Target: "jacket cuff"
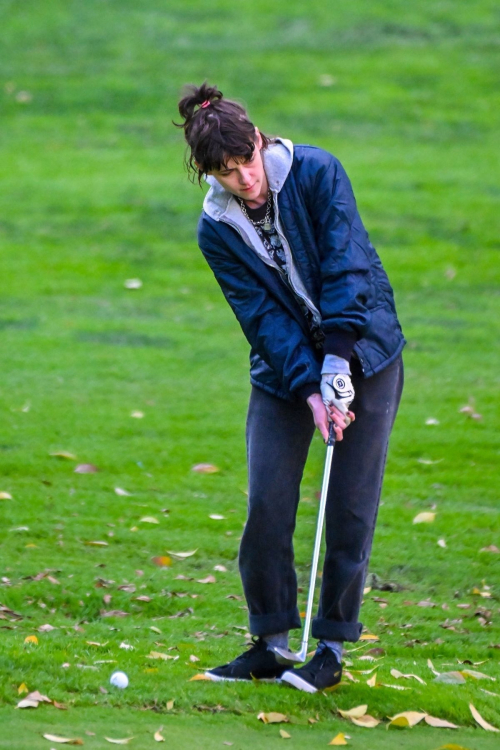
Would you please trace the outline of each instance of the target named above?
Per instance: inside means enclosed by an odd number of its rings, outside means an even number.
[[[325,334],[325,339],[323,345],[324,353],[325,355],[332,354],[341,357],[349,362],[351,358],[354,346],[357,340],[357,336],[354,332],[350,332],[342,329],[337,329],[333,331]]]
[[[306,401],[308,397],[316,393],[321,394],[320,386],[319,383],[307,383],[302,386],[298,388],[295,392],[301,400]]]

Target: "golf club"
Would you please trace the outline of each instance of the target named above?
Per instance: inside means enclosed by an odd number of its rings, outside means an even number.
[[[280,664],[289,665],[305,662],[307,653],[313,604],[319,556],[322,538],[325,511],[327,499],[330,475],[335,442],[334,422],[330,422],[322,487],[319,506],[316,531],[308,596],[306,614],[300,651],[295,653],[287,649],[276,647],[272,649],[275,654],[276,659]]]

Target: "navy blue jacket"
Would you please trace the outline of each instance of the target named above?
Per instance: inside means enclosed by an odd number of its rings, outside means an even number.
[[[211,178],[212,189],[206,197],[198,228],[199,245],[239,323],[250,345],[251,384],[288,400],[306,397],[319,389],[324,354],[334,354],[346,358],[357,357],[365,377],[369,377],[388,366],[400,354],[405,342],[396,313],[393,292],[387,276],[360,218],[349,179],[337,158],[322,149],[304,145],[293,146],[290,141],[278,139],[274,147],[262,152],[266,174],[274,199],[275,213],[292,257],[292,263],[310,307],[320,314],[325,340],[322,350],[317,348],[311,338],[307,322],[296,297],[269,262],[265,262],[257,244],[257,235],[243,215],[234,197]]]

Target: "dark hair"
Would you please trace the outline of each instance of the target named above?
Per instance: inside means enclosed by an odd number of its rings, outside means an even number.
[[[206,81],[200,87],[189,85],[185,87],[184,95],[180,100],[178,106],[180,114],[185,122],[172,124],[183,129],[188,146],[185,159],[185,165],[193,182],[197,180],[200,185],[204,174],[226,167],[230,158],[248,160],[253,156],[256,144],[255,126],[249,119],[247,112],[239,103],[224,98],[222,92],[216,87],[210,87]],[[262,133],[263,149],[267,148],[271,140]]]

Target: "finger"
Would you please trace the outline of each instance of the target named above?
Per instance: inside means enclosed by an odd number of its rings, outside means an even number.
[[[343,439],[343,432],[341,428],[336,425],[334,425],[334,429],[337,441],[342,441]]]
[[[347,413],[351,420],[351,422],[355,421],[356,417],[354,412],[350,411],[347,412]]]
[[[344,415],[337,411],[331,410],[330,413],[330,419],[334,422],[336,426],[340,427],[341,429],[345,429],[349,423]]]

